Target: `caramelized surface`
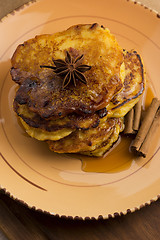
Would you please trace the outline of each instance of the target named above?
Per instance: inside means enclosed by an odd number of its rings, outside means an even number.
[[[51,35],[44,35],[38,36],[19,45],[12,58],[12,65],[11,74],[14,81],[20,85],[20,87],[16,95],[15,100],[20,104],[26,104],[30,111],[37,113],[41,118],[56,118],[63,117],[73,112],[83,115],[93,113],[103,105],[109,103],[112,97],[121,90],[123,80],[120,71],[121,66],[124,60],[123,51],[116,41],[114,36],[110,32],[97,24],[80,25],[74,26],[65,31]],[[48,69],[40,68],[40,65],[46,65],[53,66],[52,58],[57,59],[64,59],[65,57],[66,49],[74,57],[84,54],[84,58],[82,63],[91,66],[91,69],[85,73],[88,85],[78,82],[76,88],[71,84],[65,89],[62,88],[62,79],[54,73],[52,69]]]

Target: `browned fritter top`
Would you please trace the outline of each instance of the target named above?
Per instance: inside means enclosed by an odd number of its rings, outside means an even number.
[[[20,86],[16,94],[15,101],[19,104],[26,104],[30,111],[37,113],[42,118],[58,118],[63,117],[73,112],[81,115],[90,114],[101,108],[110,101],[113,96],[122,88],[122,81],[120,78],[120,68],[123,61],[123,52],[117,43],[113,35],[111,35],[108,29],[105,29],[97,24],[80,25],[74,26],[62,32],[51,35],[45,35],[37,36],[33,39],[29,40],[18,46],[12,58],[12,64],[11,75],[13,80],[20,85]],[[54,66],[52,59],[65,59],[66,51],[70,53],[73,58],[84,55],[82,63],[91,66],[91,69],[84,73],[87,80],[87,85],[77,81],[77,86],[75,87],[71,82],[64,90],[62,87],[62,78],[56,75],[52,69],[44,68],[40,68],[41,65]]]

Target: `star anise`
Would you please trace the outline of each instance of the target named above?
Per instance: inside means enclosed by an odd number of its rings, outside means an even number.
[[[87,80],[84,74],[86,71],[91,69],[91,66],[86,65],[82,64],[81,63],[84,55],[81,55],[75,58],[74,59],[68,51],[66,51],[66,55],[65,60],[60,59],[54,60],[56,59],[52,59],[55,66],[39,66],[42,68],[49,68],[53,69],[54,72],[62,78],[63,78],[63,86],[62,84],[63,89],[68,86],[69,82],[73,82],[74,86],[76,86],[76,81],[79,81],[85,84],[87,84]]]

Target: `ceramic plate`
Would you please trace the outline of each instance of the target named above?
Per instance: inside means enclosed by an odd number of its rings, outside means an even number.
[[[148,82],[153,86],[155,96],[160,96],[160,18],[156,13],[144,7],[129,1],[123,0],[93,0],[69,1],[41,0],[27,6],[11,15],[11,14],[4,18],[0,24],[0,137],[0,186],[8,191],[12,197],[20,200],[29,206],[54,214],[76,217],[88,218],[97,218],[101,216],[105,218],[116,213],[127,213],[143,206],[152,200],[156,200],[160,192],[160,134],[158,130],[151,144],[147,158],[133,159],[127,167],[117,166],[112,172],[109,168],[105,173],[97,172],[86,172],[82,170],[82,161],[76,156],[54,154],[48,150],[48,146],[44,142],[39,142],[27,136],[18,122],[12,108],[12,104],[15,93],[16,86],[11,80],[9,71],[11,66],[10,59],[18,44],[22,43],[26,40],[39,34],[48,33],[52,33],[63,30],[74,24],[85,23],[93,23],[97,22],[109,28],[116,37],[120,45],[127,50],[135,49],[140,53],[143,58],[146,69]]]

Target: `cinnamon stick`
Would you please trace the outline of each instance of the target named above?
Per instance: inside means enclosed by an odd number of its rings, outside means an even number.
[[[138,155],[142,155],[144,157],[146,156],[144,149],[146,148],[145,145],[143,146],[143,154],[141,150],[142,149],[140,149],[144,142],[144,144],[146,143],[144,141],[149,131],[149,130],[151,131],[153,131],[153,127],[158,126],[157,125],[157,123],[153,125],[152,127],[152,124],[155,120],[157,122],[157,118],[159,116],[159,112],[158,107],[159,109],[160,103],[160,102],[157,98],[153,98],[152,102],[147,111],[144,118],[139,130],[136,136],[136,137],[132,143],[131,147],[131,151],[137,153]],[[149,137],[151,134],[153,133],[149,133]],[[148,140],[146,140],[147,142],[148,145]],[[157,111],[158,109],[158,112]]]
[[[124,134],[129,134],[127,135],[134,134],[135,134],[137,130],[138,131],[140,123],[141,117],[142,101],[142,97],[141,97],[136,105],[126,114],[125,119],[125,127]]]
[[[125,121],[125,125],[124,134],[134,134],[133,127],[134,113],[134,109],[133,108],[126,114]]]
[[[141,146],[139,150],[139,155],[145,157],[146,157],[146,156],[148,152],[149,147],[151,143],[151,139],[152,139],[155,133],[157,128],[160,124],[160,107],[157,112],[150,128],[144,141]]]
[[[134,114],[133,129],[134,131],[138,131],[140,124],[141,117],[142,103],[142,97],[141,97],[138,102],[134,107]]]

